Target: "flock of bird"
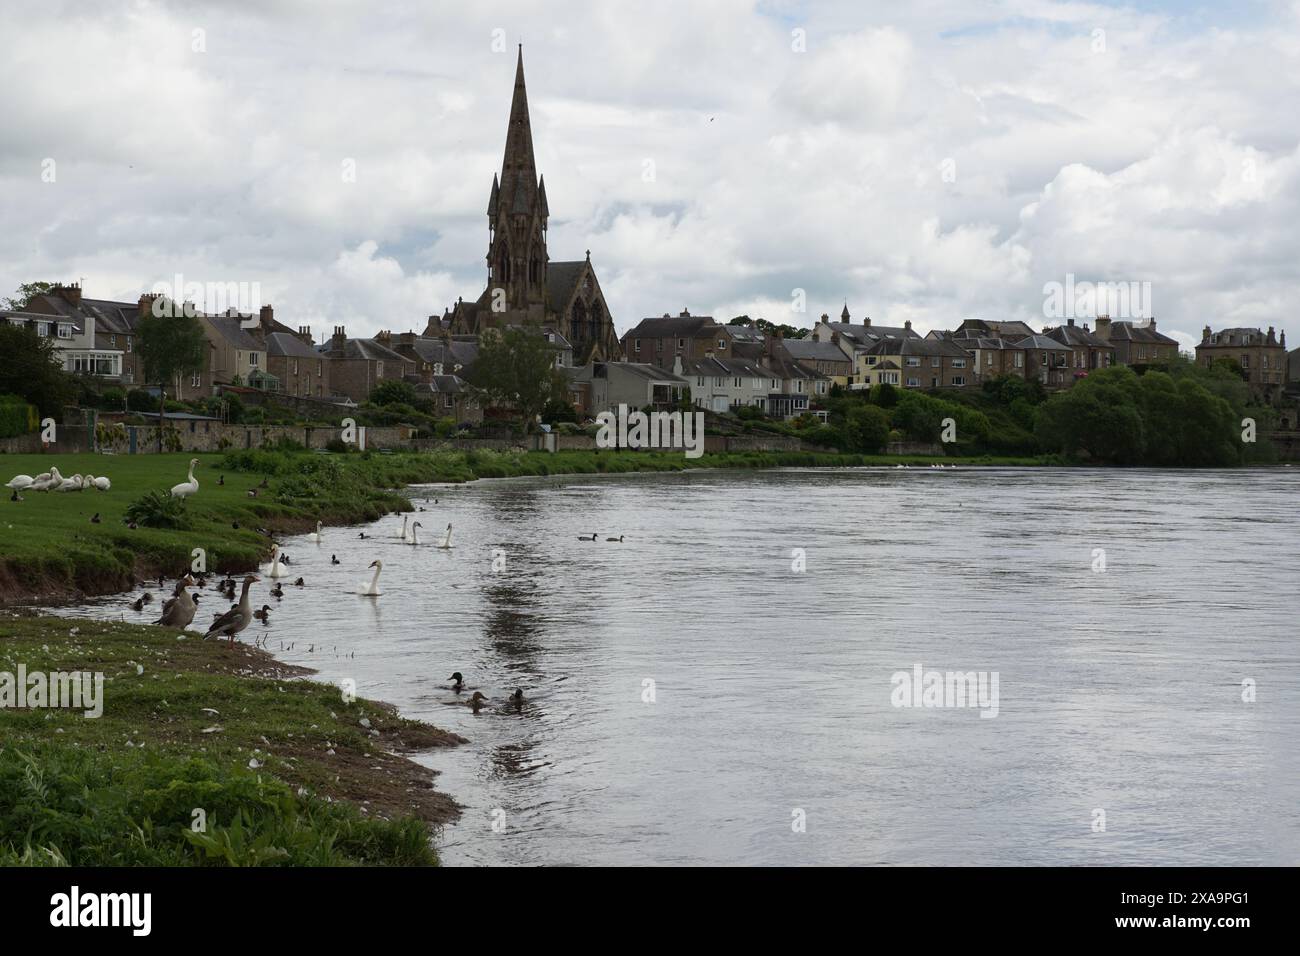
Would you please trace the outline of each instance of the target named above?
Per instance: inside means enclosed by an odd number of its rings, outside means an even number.
[[[107,477],[77,474],[67,477],[63,476],[55,466],[50,471],[34,477],[23,474],[15,475],[5,486],[11,490],[11,501],[18,502],[24,500],[20,492],[66,492],[87,490],[92,488],[104,492],[111,490],[111,481]]]

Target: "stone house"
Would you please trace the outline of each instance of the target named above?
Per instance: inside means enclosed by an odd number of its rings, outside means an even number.
[[[1115,348],[1114,363],[1122,365],[1147,365],[1173,360],[1179,353],[1179,345],[1177,341],[1158,332],[1155,318],[1142,322],[1113,320],[1108,316],[1099,316],[1095,322],[1094,334]]]
[[[643,318],[638,325],[624,335],[621,342],[624,355],[633,363],[652,363],[664,368],[670,367],[679,355],[686,361],[699,361],[709,354],[730,355],[734,338],[731,327],[720,324],[711,316],[692,316],[687,309],[677,316],[666,314],[659,318]]]
[[[570,390],[570,397],[583,413],[592,417],[603,411],[617,412],[619,405],[625,405],[630,410],[650,406],[655,410],[671,411],[678,408],[690,387],[686,379],[659,367],[643,363],[593,361],[585,365],[564,370],[576,386]]]
[[[1071,362],[1072,372],[1075,379],[1085,377],[1089,371],[1107,368],[1115,363],[1115,346],[1089,330],[1088,324],[1077,326],[1074,319],[1070,317],[1065,325],[1044,329],[1042,334],[1070,347],[1072,351]]]
[[[1257,328],[1240,327],[1224,329],[1216,333],[1208,325],[1203,328],[1203,337],[1195,350],[1197,363],[1208,367],[1219,359],[1226,359],[1239,369],[1247,382],[1253,397],[1270,404],[1277,404],[1286,388],[1288,376],[1288,356],[1284,331],[1278,336],[1273,326],[1265,332]]]
[[[376,386],[386,380],[401,380],[416,373],[416,362],[389,348],[392,338],[389,332],[380,332],[373,339],[347,338],[345,326],[336,326],[330,339],[317,346],[317,351],[332,362],[329,374],[334,392],[345,396],[358,403],[366,402]]]
[[[1023,350],[1025,357],[1025,376],[1027,380],[1038,380],[1045,388],[1054,389],[1063,388],[1073,383],[1073,371],[1071,364],[1073,348],[1043,334],[1034,334],[1015,343],[1016,348]]]
[[[973,384],[973,356],[952,339],[911,337],[883,339],[866,352],[863,359],[866,372],[856,386],[863,387],[886,382],[908,388],[963,388]],[[900,381],[892,381],[896,372]]]
[[[770,396],[781,393],[781,379],[777,373],[764,365],[748,360],[708,353],[703,359],[689,361],[679,354],[674,360],[673,374],[682,378],[689,384],[692,402],[696,407],[724,414],[740,406],[753,406],[766,413]]]

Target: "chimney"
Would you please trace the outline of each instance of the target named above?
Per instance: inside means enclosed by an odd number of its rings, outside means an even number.
[[[314,344],[310,326],[299,326],[296,335],[297,338],[309,346]]]
[[[375,341],[385,347],[391,347],[391,332],[388,330],[379,331],[375,336]]]
[[[1202,343],[1207,343],[1211,340],[1212,331],[1211,327],[1207,324],[1203,329]]]
[[[265,329],[274,321],[273,316],[273,307],[269,303],[261,306],[259,313],[259,323]]]
[[[1149,321],[1149,328],[1153,331],[1155,331],[1157,327],[1156,319],[1153,315]]]
[[[840,338],[840,333],[837,331],[832,331],[831,339],[831,343],[838,346]]]
[[[1276,344],[1275,327],[1270,326],[1268,329],[1268,344]]]
[[[1067,325],[1071,327],[1075,326],[1075,319],[1071,316],[1067,321]]]
[[[670,314],[668,313],[664,313],[663,316],[664,319],[668,319],[671,318]]]
[[[824,323],[829,323],[829,317],[827,313],[823,313],[820,318],[820,321]]]
[[[1282,330],[1280,337],[1280,344],[1284,349],[1286,345],[1285,330]]]
[[[346,343],[346,339],[345,326],[334,326],[333,334],[330,343],[330,350],[341,352],[345,349]]]
[[[52,287],[51,291],[58,295],[71,305],[75,307],[79,307],[81,300],[81,288],[78,282],[67,285],[59,283]]]
[[[871,327],[871,320],[869,316],[864,317],[863,323],[865,327]]]
[[[689,309],[682,309],[684,310],[680,313],[680,317],[690,317]]]
[[[911,320],[905,320],[904,327],[905,330],[911,330],[912,324]]]
[[[138,319],[142,320],[150,315],[153,307],[153,303],[159,296],[155,293],[145,293],[140,296],[138,300],[138,308],[137,315]]]
[[[1109,315],[1097,316],[1095,330],[1098,335],[1107,340],[1109,340],[1110,325],[1111,321]]]

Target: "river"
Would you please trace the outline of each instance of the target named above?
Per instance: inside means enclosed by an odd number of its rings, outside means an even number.
[[[413,489],[424,544],[403,545],[397,516],[366,527],[326,529],[322,546],[295,537],[282,542],[306,588],[289,587],[272,616],[267,646],[280,659],[317,668],[321,680],[355,679],[358,692],[470,738],[470,744],[415,757],[440,773],[436,784],[467,808],[438,838],[446,864],[1294,864],[1300,860],[1300,677],[1297,595],[1300,573],[1299,469],[1228,471],[882,468],[521,479]],[[916,668],[997,676],[996,706],[900,707],[897,685]],[[142,620],[119,595],[56,613]],[[491,699],[476,715],[448,685],[454,670]],[[380,598],[357,596],[372,560],[383,559]],[[448,521],[454,525],[452,550],[433,547]],[[518,714],[504,704],[515,687],[526,695]],[[253,597],[276,607],[264,578]]]

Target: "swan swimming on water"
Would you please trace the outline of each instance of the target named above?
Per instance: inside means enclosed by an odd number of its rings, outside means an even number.
[[[402,541],[405,542],[409,541],[408,534],[408,528],[409,516],[404,515],[402,528],[399,536]]]
[[[199,459],[191,459],[188,475],[188,480],[171,488],[171,496],[183,498],[196,494],[199,489],[199,483],[194,477],[194,469],[199,463]]]
[[[436,546],[441,549],[451,549],[452,547],[451,541],[452,535],[452,526],[449,522],[443,540]]]
[[[279,554],[279,545],[273,545],[271,560],[268,574],[271,578],[276,579],[287,577],[288,572],[286,566],[280,561]]]
[[[383,565],[381,560],[375,560],[369,567],[374,568],[375,572],[373,578],[367,583],[362,585],[357,593],[363,596],[380,596],[382,592],[379,590],[378,583],[379,578]]]
[[[420,522],[417,521],[412,523],[410,531],[410,538],[405,542],[410,545],[417,546],[420,544],[418,537],[418,529],[423,526]]]
[[[307,534],[308,540],[314,543],[320,544],[323,540],[322,533],[322,522],[318,521],[316,524],[316,529],[314,533]]]

